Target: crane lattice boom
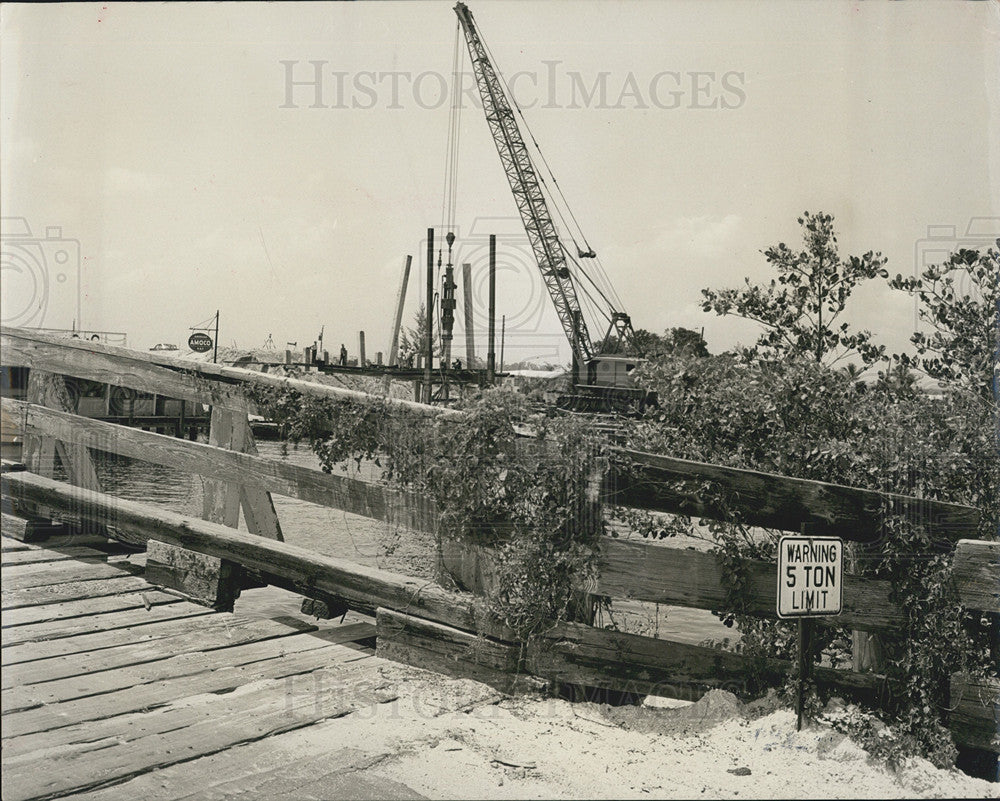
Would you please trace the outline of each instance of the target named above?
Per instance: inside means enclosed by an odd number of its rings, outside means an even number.
[[[565,333],[575,351],[574,356],[586,361],[593,357],[593,346],[583,316],[561,243],[527,147],[518,127],[504,88],[480,38],[470,10],[464,3],[458,1],[455,10],[463,29],[486,118],[525,229],[543,278]]]

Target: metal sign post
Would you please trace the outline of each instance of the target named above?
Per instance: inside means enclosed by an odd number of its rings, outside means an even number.
[[[801,732],[804,712],[805,687],[811,673],[811,661],[808,657],[808,647],[807,640],[811,634],[811,622],[806,617],[800,617],[798,621],[798,635],[797,652],[798,674],[796,705],[797,724],[796,729]]]
[[[811,617],[840,615],[842,607],[843,579],[843,541],[838,537],[811,537],[805,534],[807,524],[802,524],[803,536],[788,536],[780,538],[777,578],[777,615],[781,619],[798,618],[798,682],[796,706],[797,716],[797,730],[801,730],[803,718],[805,686],[811,672],[812,662],[810,657]]]

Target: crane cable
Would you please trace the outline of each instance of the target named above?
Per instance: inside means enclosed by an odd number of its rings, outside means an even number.
[[[606,310],[610,307],[613,311],[614,308],[593,281],[590,282],[605,303],[601,303],[594,296],[585,283],[577,280],[577,286],[582,300],[587,302],[588,313],[585,317],[589,323],[596,319],[601,318],[610,324],[612,320],[611,314]],[[579,270],[579,272],[590,280],[585,271]],[[579,267],[574,260],[574,266]]]
[[[569,263],[574,267],[574,272],[586,278],[609,307],[614,310],[618,310],[615,303],[589,274],[588,272],[584,270],[577,259],[563,247],[564,253]],[[582,282],[578,282],[582,289],[583,285]]]
[[[563,222],[563,226],[579,252],[583,252],[579,245],[576,234],[582,239],[588,253],[594,253],[588,241],[554,175],[518,103],[504,80],[499,82],[506,99],[521,119],[525,130],[549,176],[562,203],[574,224],[575,229],[567,223],[555,195],[548,194],[558,215]],[[498,63],[487,41],[481,40],[482,44],[497,72],[502,77],[503,73],[497,65]],[[546,184],[545,177],[535,170],[542,184]],[[529,154],[529,158],[534,164],[534,158]]]
[[[509,102],[523,122],[525,131],[551,180],[558,197],[550,191],[545,177],[536,170],[541,186],[577,250],[577,256],[592,258],[596,268],[595,272],[603,285],[603,291],[588,271],[584,269],[577,259],[562,246],[563,252],[576,268],[574,272],[584,276],[594,287],[609,306],[616,311],[624,306],[599,257],[590,245],[536,138],[519,105],[503,80],[499,82]],[[564,215],[561,206],[566,210],[586,248],[585,254]],[[503,74],[487,42],[481,41],[498,73]],[[610,319],[603,311],[600,316]],[[534,162],[530,153],[529,158]]]
[[[442,233],[451,232],[454,227],[456,215],[460,137],[461,131],[461,85],[462,77],[459,71],[461,63],[461,24],[457,20],[453,53],[452,78],[452,101],[450,109],[445,168],[445,183],[442,198]]]
[[[462,77],[460,69],[462,63],[461,34],[461,22],[456,20],[452,67],[452,100],[449,112],[449,119],[442,198],[441,229],[442,239],[446,234],[454,232],[456,216],[461,125],[461,88]],[[434,294],[434,315],[437,319],[437,342],[442,354],[444,350],[443,329],[441,323],[441,310],[439,302],[442,290],[438,289]],[[439,242],[438,251],[438,260],[435,273],[435,286],[440,287],[442,280],[442,248]]]

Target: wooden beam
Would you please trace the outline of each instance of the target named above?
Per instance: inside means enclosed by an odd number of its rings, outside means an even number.
[[[0,331],[0,359],[4,364],[21,366],[104,383],[113,386],[125,386],[170,397],[246,411],[249,406],[240,387],[230,382],[212,382],[199,378],[205,365],[192,361],[153,359],[146,354],[97,343],[63,339],[56,336],[3,327]]]
[[[421,668],[436,671],[458,678],[468,678],[485,683],[504,692],[510,692],[539,687],[539,682],[530,680],[520,667],[520,646],[514,643],[500,642],[478,637],[473,633],[380,607],[376,612],[377,656]]]
[[[55,441],[56,453],[66,472],[70,483],[86,489],[99,490],[100,484],[88,448],[74,439]],[[70,396],[65,380],[62,376],[42,372],[41,376],[45,386],[40,403],[44,406],[69,413],[75,412],[74,404]],[[35,375],[35,370],[29,376],[29,387]]]
[[[145,578],[151,584],[182,593],[193,602],[225,612],[233,611],[235,599],[239,596],[241,575],[238,567],[228,560],[203,554],[151,539],[147,543],[147,555],[145,567]]]
[[[3,536],[25,543],[31,543],[43,541],[52,536],[66,533],[67,529],[63,524],[49,522],[41,519],[33,518],[26,519],[13,514],[3,512],[0,521]],[[22,514],[28,514],[20,510],[16,510]]]
[[[1000,542],[973,540],[959,540],[954,557],[952,578],[959,591],[963,604],[969,608],[1000,614]]]
[[[49,435],[57,439],[71,438],[92,448],[176,468],[180,470],[258,488],[382,521],[388,524],[430,533],[437,532],[438,513],[434,502],[419,494],[368,483],[345,476],[326,473],[280,460],[224,450],[207,445],[55,411],[4,398],[1,407],[23,419],[26,430]]]
[[[412,613],[468,631],[482,632],[502,639],[514,639],[509,630],[489,619],[481,602],[471,597],[445,591],[432,582],[420,580],[326,556],[296,546],[251,535],[220,525],[100,493],[86,491],[28,473],[9,473],[2,476],[3,493],[27,501],[47,504],[58,510],[70,510],[87,521],[114,526],[118,539],[139,544],[154,539],[232,561],[248,569],[282,577],[308,593],[309,587],[346,600],[353,609],[373,610],[380,606]]]
[[[295,390],[307,396],[340,400],[370,401],[376,397],[367,393],[273,374],[136,351],[89,341],[85,342],[13,327],[0,327],[0,361],[6,365],[23,366],[140,390],[244,412],[257,413],[260,409],[244,395],[247,388],[253,386]],[[392,398],[384,398],[386,405],[424,417],[462,418],[463,412]]]
[[[28,469],[41,475],[54,476],[56,457],[61,464],[70,483],[86,489],[99,490],[100,484],[88,448],[73,437],[62,440],[45,435],[28,434],[22,420],[21,428],[25,433],[25,462]],[[40,370],[34,370],[29,373],[27,393],[29,403],[65,412],[74,412],[75,408],[63,376]],[[50,535],[54,533],[48,520],[50,513],[42,507],[26,511],[40,518],[33,526]],[[39,537],[39,531],[32,531],[32,536]],[[106,534],[99,530],[96,534]]]
[[[750,662],[736,653],[575,624],[558,624],[551,629],[532,638],[528,648],[527,669],[534,675],[564,683],[631,693],[695,700],[710,688],[726,689],[738,695],[748,695],[747,676]],[[757,667],[763,682],[768,685],[778,685],[787,674],[787,665],[779,660],[761,660]]]
[[[975,536],[982,512],[972,507],[749,470],[702,463],[617,448],[613,453],[615,467],[605,482],[604,497],[608,502],[638,508],[725,520],[730,510],[704,497],[701,487],[707,481],[728,500],[730,507],[738,510],[742,521],[746,524],[799,532],[803,523],[813,524],[813,534],[837,536],[853,541],[870,542],[882,536],[880,521],[884,505],[888,504],[893,512],[925,525],[933,534],[950,542],[962,536]]]
[[[253,534],[281,541],[285,540],[270,491],[263,488],[240,483],[240,502],[248,530]],[[245,416],[241,416],[244,429],[242,452],[256,456],[258,453],[252,428]]]
[[[1000,682],[996,679],[973,680],[963,675],[956,675],[951,677],[949,726],[959,745],[1000,753]]]
[[[754,658],[726,651],[587,626],[581,624],[564,622],[533,638],[528,647],[527,670],[537,676],[565,683],[642,694],[649,694],[695,700],[700,692],[712,688],[728,689],[739,696],[753,689],[748,684],[748,676],[753,675],[762,686],[779,686],[791,671],[791,662],[778,659]],[[881,677],[871,674],[855,674],[850,671],[816,669],[814,676],[818,685],[843,696],[867,703],[876,703],[879,698]]]
[[[26,427],[22,425],[21,430],[25,437],[22,456],[26,469],[36,474],[51,477],[55,475],[56,455],[55,439],[50,436],[27,431]],[[26,397],[29,404],[47,406],[45,402],[48,388],[53,378],[53,374],[40,370],[34,370],[29,374],[26,392]]]
[[[621,598],[703,609],[723,609],[726,604],[726,582],[721,565],[713,553],[605,537],[600,550],[596,593]],[[903,616],[900,607],[889,600],[891,587],[888,581],[852,575],[844,575],[843,614],[830,620],[830,624],[865,630],[880,630],[897,626]],[[771,618],[776,618],[776,564],[752,559],[748,564],[749,580],[743,596],[750,614]]]
[[[210,474],[206,476],[203,504],[203,519],[238,529],[240,509],[240,486],[238,482],[229,481],[216,474]],[[212,407],[209,439],[209,446],[242,453],[247,427],[245,416],[220,407]]]

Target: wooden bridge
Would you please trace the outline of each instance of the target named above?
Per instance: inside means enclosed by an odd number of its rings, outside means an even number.
[[[380,700],[378,675],[390,659],[482,681],[507,692],[550,684],[693,699],[711,687],[741,687],[750,670],[777,685],[791,667],[781,660],[750,660],[736,653],[573,623],[560,623],[525,644],[487,615],[481,598],[417,579],[318,554],[286,542],[269,493],[274,492],[420,532],[437,532],[438,511],[428,497],[258,456],[246,416],[258,411],[245,393],[246,385],[290,386],[309,396],[357,398],[350,390],[10,329],[2,330],[2,363],[32,368],[26,402],[3,399],[5,416],[17,420],[26,437],[23,465],[5,465],[3,584],[3,757],[5,798],[48,798],[103,786],[266,737],[291,725],[306,726]],[[995,630],[1000,609],[1000,545],[973,540],[979,513],[967,507],[629,452],[630,473],[608,477],[606,500],[650,510],[720,516],[723,510],[695,507],[676,481],[706,479],[739,491],[745,522],[796,531],[804,523],[853,541],[872,540],[883,504],[923,521],[953,552],[956,589],[963,607],[984,613]],[[720,609],[727,598],[722,568],[712,554],[608,537],[601,549],[598,579],[586,590],[608,597],[703,609]],[[203,444],[81,417],[71,412],[62,376],[99,381],[212,405],[210,442]],[[203,520],[103,494],[89,452],[106,451],[203,475],[206,486]],[[994,755],[999,751],[997,685],[954,676],[948,721],[958,745]],[[848,575],[839,625],[867,633],[891,630],[902,619],[887,582]],[[319,707],[288,722],[283,680],[332,669],[351,689],[336,708]],[[267,585],[308,598],[305,608],[344,618],[344,624],[308,624],[302,616],[255,613],[252,599]],[[845,697],[878,704],[885,685],[878,673],[818,668],[815,681]],[[775,617],[775,565],[752,563],[747,598],[751,614]],[[448,556],[449,567],[460,579],[479,569],[475,554],[460,552]],[[421,415],[460,414],[404,401],[388,401]],[[57,459],[69,480],[54,480]],[[200,606],[163,591],[181,592]],[[241,512],[248,532],[237,529]]]
[[[291,729],[307,726],[386,699],[385,679],[374,666],[374,624],[356,617],[341,624],[312,625],[300,616],[280,616],[251,608],[235,613],[217,612],[149,587],[140,567],[102,540],[79,546],[63,535],[40,547],[3,537],[3,798],[8,799],[52,798],[109,785],[207,755],[216,754]],[[195,791],[212,777],[194,772],[176,787],[178,795]],[[321,684],[343,688],[324,700],[311,691]],[[17,522],[4,519],[4,530],[18,530]]]

